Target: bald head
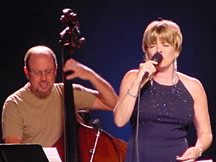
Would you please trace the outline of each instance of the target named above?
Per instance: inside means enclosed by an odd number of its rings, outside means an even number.
[[[25,67],[29,70],[30,69],[29,66],[29,61],[32,55],[41,55],[39,54],[46,55],[51,55],[53,59],[54,65],[56,67],[58,66],[57,63],[56,55],[54,53],[49,47],[42,45],[38,45],[40,46],[35,46],[29,49],[26,54],[24,59],[24,63]]]

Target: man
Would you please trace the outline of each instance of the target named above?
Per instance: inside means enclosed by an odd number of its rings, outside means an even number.
[[[26,76],[29,81],[26,85],[8,97],[3,105],[2,120],[2,126],[3,140],[7,143],[38,143],[44,146],[52,146],[61,136],[63,132],[63,83],[55,83],[54,84],[57,72],[57,62],[56,57],[52,50],[44,45],[31,47],[26,53],[24,61],[25,62],[24,71]],[[85,80],[89,80],[96,90],[92,90],[76,84],[73,84],[75,109],[78,110],[82,109],[113,110],[117,102],[117,96],[111,85],[107,82],[91,69],[72,59],[68,59],[63,69],[63,72],[74,71],[65,78],[68,79],[79,78]]]

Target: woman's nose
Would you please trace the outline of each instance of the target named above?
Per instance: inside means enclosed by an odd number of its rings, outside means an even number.
[[[159,46],[157,46],[157,52],[162,53],[162,48]]]

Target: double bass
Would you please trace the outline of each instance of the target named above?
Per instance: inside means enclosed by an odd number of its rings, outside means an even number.
[[[64,88],[64,113],[65,123],[64,136],[58,140],[54,146],[56,147],[63,162],[69,162],[124,162],[127,145],[125,141],[115,138],[105,131],[101,129],[100,124],[89,124],[84,121],[78,114],[75,109],[74,104],[73,88],[73,84],[72,80],[66,80],[65,77],[67,74],[63,74]],[[76,48],[81,48],[82,44],[85,42],[85,38],[81,36],[77,13],[76,15],[71,9],[67,8],[63,10],[63,14],[60,20],[66,27],[60,34],[61,38],[59,42],[62,47],[62,67],[64,64],[71,56],[75,51]]]

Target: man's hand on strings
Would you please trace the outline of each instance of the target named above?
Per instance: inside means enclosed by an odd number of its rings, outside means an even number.
[[[69,80],[76,78],[79,78],[83,80],[90,80],[90,78],[94,72],[93,70],[86,66],[82,64],[71,58],[72,59],[68,59],[65,64],[63,70],[65,74],[66,72],[66,79]]]

